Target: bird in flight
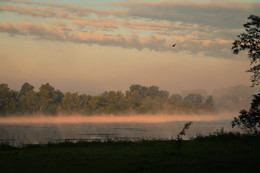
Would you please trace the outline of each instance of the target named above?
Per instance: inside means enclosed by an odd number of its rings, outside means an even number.
[[[177,44],[173,44],[172,47],[175,47],[176,45]]]

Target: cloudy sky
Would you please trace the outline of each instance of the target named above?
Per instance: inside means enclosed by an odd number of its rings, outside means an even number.
[[[126,91],[131,84],[156,85],[173,93],[183,90],[204,88],[209,90],[241,84],[250,85],[249,74],[245,73],[250,63],[246,54],[233,55],[231,50],[232,42],[243,29],[243,24],[247,22],[247,17],[251,14],[260,16],[260,0],[192,0],[186,1],[170,0],[166,1],[152,0],[97,0],[93,1],[87,0],[9,0],[0,0],[0,83],[8,83],[10,88],[18,90],[24,82],[28,82],[37,88],[42,84],[48,82],[56,88],[65,91],[77,91],[81,93],[98,94],[104,91],[115,90]],[[174,42],[176,46],[172,49]]]

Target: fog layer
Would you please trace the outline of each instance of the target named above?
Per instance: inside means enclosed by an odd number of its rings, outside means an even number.
[[[2,117],[0,119],[0,124],[30,124],[34,123],[36,124],[47,123],[56,124],[63,123],[61,124],[68,123],[66,124],[75,123],[158,123],[176,121],[211,121],[226,120],[230,120],[235,117],[237,113],[233,113],[229,112],[230,113],[212,114],[188,114],[190,115],[182,114],[168,115],[164,114],[148,115],[120,115],[116,116],[112,115],[105,115],[85,116],[77,114],[66,116],[68,115],[46,116],[42,115],[34,116],[30,116],[16,117],[18,116]]]

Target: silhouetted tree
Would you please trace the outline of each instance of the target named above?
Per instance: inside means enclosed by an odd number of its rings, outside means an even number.
[[[250,68],[247,72],[249,72],[253,73],[253,74],[252,78],[251,76],[252,86],[258,85],[260,82],[260,17],[254,15],[250,15],[248,18],[250,21],[243,25],[245,28],[246,33],[241,33],[238,37],[239,39],[234,41],[232,49],[234,54],[238,54],[240,51],[247,50],[248,52],[248,56],[251,62],[251,65],[256,64],[254,66]]]
[[[185,123],[183,128],[178,134],[176,140],[178,147],[179,152],[181,149],[181,147],[183,143],[183,138],[182,138],[185,134],[186,136],[186,130],[188,130],[192,124],[192,121],[191,121],[187,123]]]
[[[252,87],[259,84],[260,82],[260,19],[259,17],[254,15],[250,15],[248,18],[250,21],[245,24],[244,25],[246,32],[239,35],[238,34],[239,40],[234,40],[232,49],[234,54],[238,54],[240,51],[244,50],[248,50],[248,56],[251,62],[251,64],[257,64],[250,69],[246,72],[252,72],[253,76],[251,77]],[[258,94],[253,96],[254,98],[252,101],[249,111],[244,110],[244,109],[240,111],[240,115],[239,116],[234,118],[232,122],[232,127],[237,126],[248,132],[258,132],[260,125],[260,94]]]
[[[232,127],[237,126],[238,126],[243,130],[250,133],[256,133],[259,131],[260,125],[260,94],[256,94],[258,95],[254,95],[254,99],[252,101],[251,106],[249,110],[249,111],[244,110],[244,109],[240,111],[240,114],[237,118],[236,116],[232,122]]]

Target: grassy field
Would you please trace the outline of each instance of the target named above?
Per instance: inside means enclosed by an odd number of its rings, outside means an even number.
[[[176,140],[142,140],[133,142],[129,141],[113,141],[109,140],[104,142],[99,141],[91,142],[84,142],[72,143],[66,142],[57,144],[37,145],[30,145],[20,148],[13,148],[7,145],[1,145],[0,154],[0,173],[11,172],[66,172],[190,172],[230,172],[248,172],[258,170],[260,161],[260,136],[239,135],[225,133],[225,134],[212,135],[207,137],[198,137],[178,144]]]

